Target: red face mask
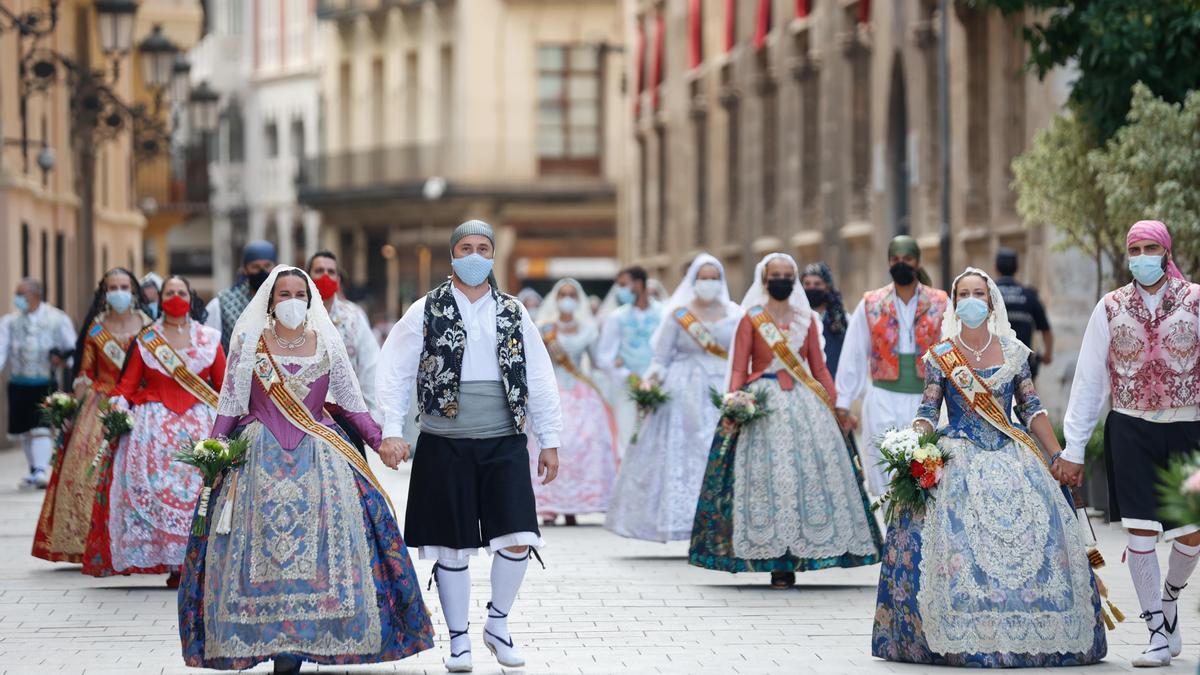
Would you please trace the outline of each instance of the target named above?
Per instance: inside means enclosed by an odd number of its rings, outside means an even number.
[[[190,303],[180,296],[173,296],[162,301],[162,308],[165,314],[174,318],[179,318],[187,315],[190,309]]]
[[[312,279],[323,300],[328,300],[336,294],[340,287],[339,281],[331,275],[323,275],[323,276]]]

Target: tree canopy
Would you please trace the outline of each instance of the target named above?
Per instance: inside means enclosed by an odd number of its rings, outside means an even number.
[[[1099,142],[1106,141],[1123,125],[1130,108],[1129,92],[1136,82],[1144,83],[1152,93],[1168,102],[1181,103],[1190,91],[1200,87],[1200,0],[962,0],[965,5],[976,8],[995,8],[1007,15],[1029,10],[1032,19],[1024,29],[1024,37],[1030,49],[1027,66],[1041,78],[1058,66],[1075,65],[1079,75],[1073,83],[1070,98],[1082,120],[1097,130]]]

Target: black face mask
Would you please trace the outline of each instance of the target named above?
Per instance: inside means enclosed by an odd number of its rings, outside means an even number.
[[[806,289],[805,294],[811,307],[819,307],[825,305],[828,300],[828,293],[826,290],[816,289]]]
[[[270,275],[269,271],[261,270],[260,271],[246,275],[250,288],[253,292],[257,292]]]
[[[773,278],[767,280],[767,290],[771,297],[780,301],[788,299],[792,293],[796,279],[790,278]]]
[[[916,277],[916,272],[914,267],[902,262],[898,262],[891,266],[889,271],[893,280],[897,285],[904,286],[912,284]]]

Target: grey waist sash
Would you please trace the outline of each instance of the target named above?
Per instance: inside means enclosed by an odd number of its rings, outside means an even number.
[[[502,382],[498,381],[464,381],[460,383],[458,415],[454,418],[425,414],[420,414],[420,428],[423,432],[447,438],[472,439],[495,438],[518,434]]]

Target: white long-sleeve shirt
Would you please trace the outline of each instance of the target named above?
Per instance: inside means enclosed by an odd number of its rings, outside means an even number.
[[[1110,394],[1109,369],[1110,330],[1103,299],[1094,308],[1086,328],[1080,349],[1063,426],[1066,445],[1061,458],[1074,463],[1084,464],[1086,446],[1092,435],[1102,409]],[[1117,412],[1127,415],[1156,422],[1195,421],[1200,418],[1200,408],[1192,407],[1154,411],[1141,411],[1117,408]],[[1157,293],[1151,294],[1139,285],[1137,290],[1149,311],[1154,314],[1168,285],[1164,284]],[[1200,335],[1200,320],[1196,329]]]
[[[837,397],[836,407],[847,409],[862,395],[869,381],[871,338],[865,310],[865,303],[860,301],[849,321],[839,361],[835,382]],[[919,295],[915,292],[908,302],[901,302],[897,296],[894,301],[899,325],[897,351],[903,354],[916,353],[917,349],[914,328]]]
[[[25,317],[36,327],[29,344],[13,344],[12,324],[21,318],[21,314],[16,312],[0,317],[0,372],[7,366],[11,366],[10,378],[50,379],[52,375],[49,363],[49,353],[52,348],[66,352],[74,349],[77,336],[70,318],[62,311],[43,302]]]
[[[401,436],[415,385],[423,343],[425,297],[413,304],[391,330],[382,348],[380,362],[376,375],[376,391],[384,438]],[[526,309],[521,306],[521,321],[529,396],[528,413],[542,448],[559,448],[562,422],[558,390],[552,362],[545,347],[540,333]],[[497,305],[490,292],[473,303],[456,287],[452,287],[453,297],[463,320],[466,336],[460,381],[501,381],[496,344],[496,321]]]

